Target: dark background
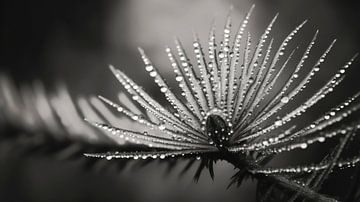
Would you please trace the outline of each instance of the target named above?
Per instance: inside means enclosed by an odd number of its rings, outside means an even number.
[[[215,17],[219,30],[230,5],[234,6],[233,14],[235,23],[240,22],[241,18],[254,2],[256,7],[250,26],[250,31],[258,36],[276,12],[281,14],[272,34],[278,41],[305,18],[310,20],[300,35],[306,42],[298,41],[302,47],[307,43],[316,29],[320,29],[319,41],[313,54],[318,57],[332,39],[337,38],[338,42],[321,72],[312,83],[315,87],[325,83],[338,68],[360,50],[360,34],[359,15],[360,3],[356,1],[304,0],[288,1],[284,0],[250,1],[207,1],[203,0],[191,1],[140,0],[130,1],[15,1],[0,2],[0,71],[8,74],[18,83],[25,83],[38,79],[44,82],[50,88],[59,81],[66,83],[73,95],[84,94],[115,94],[119,89],[113,77],[107,67],[110,63],[122,69],[142,85],[147,84],[151,79],[142,79],[145,75],[136,46],[142,46],[148,54],[164,73],[171,73],[164,51],[165,45],[172,45],[173,36],[179,36],[185,43],[187,48],[191,47],[192,32],[197,31],[204,42],[212,20]],[[84,171],[77,161],[60,162],[47,157],[7,158],[0,158],[0,201],[209,201],[251,201],[254,195],[255,183],[247,182],[240,189],[233,188],[225,190],[234,169],[224,162],[217,163],[215,181],[212,181],[206,172],[198,184],[193,183],[191,174],[178,179],[176,174],[164,175],[165,167],[152,164],[140,170],[117,173],[113,171],[100,172]],[[314,118],[320,111],[324,111],[360,89],[358,81],[360,70],[359,59],[349,71],[345,82],[340,86],[338,91],[325,102],[321,102],[318,108],[304,118]],[[284,155],[283,160],[277,160],[279,164],[286,164],[295,158],[306,159],[316,158],[312,149],[292,157]]]

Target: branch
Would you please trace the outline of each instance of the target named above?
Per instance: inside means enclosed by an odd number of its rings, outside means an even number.
[[[303,186],[283,176],[274,175],[256,174],[251,173],[250,170],[258,169],[260,167],[259,166],[255,164],[249,165],[245,159],[240,155],[231,153],[227,151],[223,158],[237,168],[242,170],[245,169],[254,177],[259,180],[268,180],[281,186],[291,191],[296,192],[301,195],[313,201],[326,202],[337,202],[337,200],[324,195],[318,193],[307,186]]]

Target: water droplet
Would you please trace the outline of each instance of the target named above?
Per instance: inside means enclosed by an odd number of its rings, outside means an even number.
[[[158,129],[159,127],[159,130],[165,130],[166,126],[165,128],[165,125],[159,125]]]
[[[150,71],[150,76],[153,77],[154,77],[158,74],[157,73],[156,71],[152,71],[151,73]]]
[[[282,98],[281,101],[283,103],[288,103],[289,102],[289,98],[286,96]]]
[[[153,66],[151,65],[149,65],[145,67],[146,71],[150,72],[151,71],[153,70]]]
[[[165,87],[163,87],[159,90],[163,93],[165,93],[168,89]]]
[[[324,142],[325,141],[325,137],[319,137],[318,140],[320,142]]]
[[[222,52],[219,52],[219,56],[218,54],[219,58],[224,58],[225,56],[226,55]]]
[[[306,149],[308,145],[305,143],[303,143],[300,145],[301,149]]]
[[[176,81],[182,81],[183,79],[183,77],[181,76],[177,76],[176,79]]]
[[[281,120],[277,120],[276,122],[275,120],[275,125],[277,126],[281,126],[282,125],[282,121]]]

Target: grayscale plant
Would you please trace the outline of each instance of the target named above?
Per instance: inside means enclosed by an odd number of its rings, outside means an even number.
[[[294,199],[300,194],[318,200],[331,200],[314,192],[324,177],[335,168],[353,166],[360,160],[358,156],[348,159],[339,159],[340,154],[350,138],[357,134],[360,125],[358,121],[345,126],[333,128],[332,127],[359,109],[360,104],[351,104],[358,100],[359,92],[305,127],[296,130],[294,126],[288,123],[301,115],[334,90],[344,78],[345,71],[353,62],[357,55],[352,58],[323,86],[313,95],[294,109],[281,117],[278,112],[289,103],[293,101],[298,94],[305,89],[326,58],[334,44],[334,40],[304,77],[300,78],[299,73],[309,55],[318,35],[317,30],[300,59],[293,68],[288,65],[296,49],[287,52],[287,47],[307,21],[303,22],[290,32],[277,49],[273,49],[273,39],[269,40],[269,35],[278,15],[273,18],[261,36],[254,49],[251,49],[251,33],[246,34],[245,30],[254,6],[253,6],[244,18],[232,41],[231,18],[229,14],[223,33],[223,39],[219,44],[215,40],[215,28],[211,28],[208,44],[208,58],[198,37],[194,36],[193,50],[196,58],[196,64],[192,64],[180,41],[176,40],[176,51],[166,47],[166,52],[182,92],[180,97],[173,91],[142,49],[139,49],[146,70],[153,79],[170,104],[170,110],[162,105],[124,73],[110,65],[110,69],[135,102],[145,110],[147,114],[137,114],[101,96],[98,98],[144,127],[140,130],[131,130],[115,127],[109,124],[89,121],[93,125],[107,131],[136,145],[147,145],[152,151],[89,153],[85,156],[112,159],[182,158],[200,159],[201,163],[195,178],[199,178],[202,168],[207,167],[213,177],[213,163],[219,160],[227,160],[241,171],[232,179],[239,184],[247,176],[258,178],[265,177],[279,183],[295,192]],[[321,162],[310,165],[280,168],[263,167],[276,154],[297,149],[305,149],[311,144],[325,141],[336,136],[341,136],[341,140],[337,148]],[[311,175],[308,180],[301,182],[291,181],[292,176],[303,174]],[[284,74],[285,69],[291,69],[292,73],[284,83],[279,81]],[[271,93],[275,85],[282,85],[277,92]],[[285,57],[285,61],[280,64],[281,57]]]
[[[227,17],[221,43],[216,41],[215,26],[211,28],[206,52],[198,37],[194,35],[193,50],[197,62],[193,63],[179,40],[175,41],[177,49],[166,48],[166,52],[181,90],[181,96],[171,88],[145,53],[143,49],[139,49],[146,70],[169,102],[170,106],[161,104],[120,70],[110,65],[110,69],[133,100],[128,100],[124,94],[119,94],[121,105],[102,96],[89,99],[80,98],[75,105],[66,90],[60,90],[59,96],[47,96],[39,86],[25,92],[24,96],[14,95],[17,91],[9,84],[2,85],[2,120],[24,126],[32,125],[26,128],[45,130],[51,134],[70,134],[65,139],[72,143],[70,151],[62,154],[84,154],[89,161],[98,161],[103,158],[124,164],[133,159],[145,164],[156,159],[172,164],[179,159],[189,160],[183,172],[199,162],[194,178],[196,182],[205,168],[209,170],[210,176],[214,177],[213,164],[220,160],[224,160],[234,165],[238,172],[234,175],[230,184],[240,184],[249,177],[259,180],[257,195],[257,201],[289,201],[302,200],[333,201],[337,200],[320,193],[321,187],[330,174],[337,169],[356,166],[360,159],[360,154],[344,159],[343,152],[359,132],[360,122],[356,113],[360,107],[359,92],[344,101],[304,127],[297,129],[293,123],[294,119],[302,115],[330,93],[343,81],[345,72],[355,59],[357,54],[344,64],[330,80],[305,101],[283,114],[285,106],[295,102],[296,97],[300,92],[305,90],[335,44],[334,40],[305,75],[301,75],[301,70],[310,54],[318,35],[318,30],[307,45],[300,59],[296,61],[292,58],[298,49],[288,50],[288,46],[307,21],[304,21],[288,34],[276,50],[273,39],[269,39],[270,33],[278,15],[272,19],[253,49],[251,35],[245,31],[254,7],[252,6],[237,30],[233,33],[230,13]],[[298,149],[307,149],[309,145],[322,142],[339,136],[339,144],[319,162],[313,164],[275,168],[266,165],[278,154]],[[359,194],[360,179],[351,190],[348,200],[358,200]],[[42,147],[50,142],[62,142],[55,136],[41,143]],[[93,128],[78,119],[82,116],[86,117],[86,121],[100,130]],[[127,119],[120,118],[106,107],[104,103]],[[18,102],[25,102],[24,107]],[[24,119],[19,123],[19,116]],[[131,128],[122,127],[129,124]]]

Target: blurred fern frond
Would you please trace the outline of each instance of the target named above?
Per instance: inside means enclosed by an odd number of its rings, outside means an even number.
[[[75,105],[65,89],[52,96],[45,95],[39,86],[31,90],[26,90],[20,95],[6,80],[2,78],[2,109],[4,122],[20,125],[27,130],[46,130],[56,142],[65,137],[56,134],[71,134],[67,139],[71,142],[82,142],[78,150],[91,159],[104,158],[108,160],[120,159],[119,163],[135,160],[145,164],[155,159],[175,165],[177,159],[189,160],[184,173],[199,160],[198,168],[193,179],[198,180],[203,170],[207,169],[214,178],[213,164],[222,159],[234,165],[238,171],[233,177],[230,184],[240,185],[245,179],[252,178],[259,180],[257,196],[258,201],[291,201],[300,200],[337,201],[331,197],[321,194],[322,185],[331,173],[339,168],[356,166],[360,160],[360,155],[344,157],[344,153],[359,132],[360,122],[358,115],[360,93],[355,94],[307,125],[297,129],[292,121],[301,116],[321,100],[325,98],[343,81],[346,70],[355,61],[356,55],[343,65],[332,78],[305,101],[296,105],[294,101],[299,93],[305,90],[324,62],[335,43],[334,39],[305,75],[301,76],[301,70],[310,55],[318,35],[317,30],[298,60],[293,59],[297,48],[288,51],[288,46],[305,25],[306,21],[301,23],[287,35],[278,48],[274,49],[274,39],[269,40],[271,30],[277,18],[277,15],[271,20],[253,49],[251,34],[245,33],[254,5],[247,14],[238,29],[233,34],[231,16],[228,15],[220,44],[216,41],[215,27],[211,27],[206,54],[198,36],[194,35],[193,50],[197,62],[192,63],[181,42],[176,40],[176,51],[166,47],[166,53],[169,59],[181,92],[181,97],[171,88],[145,53],[144,49],[138,48],[146,70],[153,79],[169,103],[169,107],[161,104],[123,72],[110,64],[110,69],[133,100],[129,101],[123,94],[119,95],[121,104],[101,96],[88,99],[80,98]],[[320,143],[339,136],[337,146],[320,161],[312,164],[286,167],[268,167],[268,163],[278,154],[299,149],[306,149],[314,143]],[[348,200],[356,200],[359,196],[359,181],[356,177],[353,187],[346,196]],[[104,106],[106,105],[121,114],[122,118]],[[83,115],[94,128],[82,121]],[[292,105],[294,109],[283,112]]]

